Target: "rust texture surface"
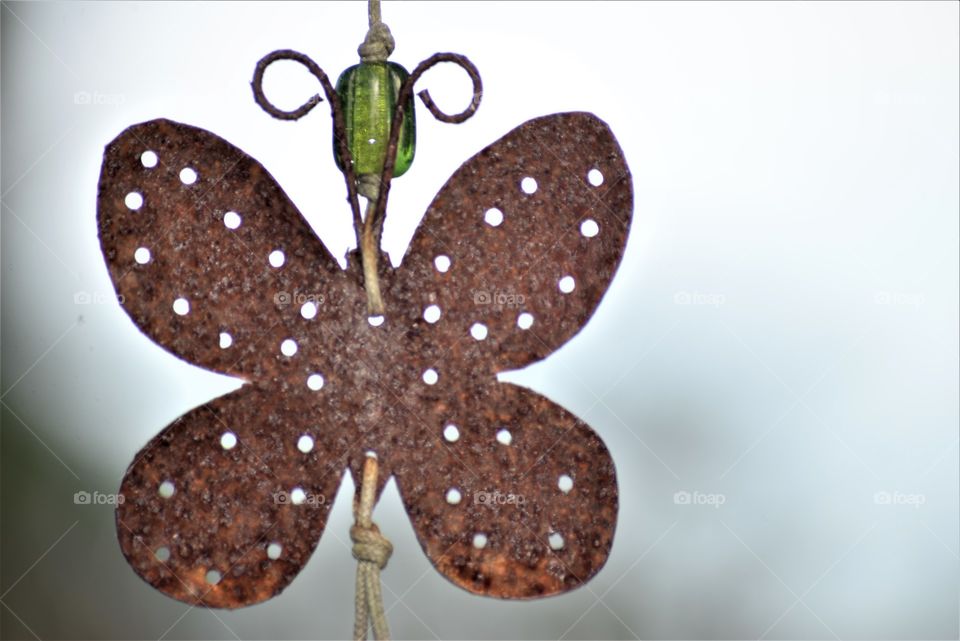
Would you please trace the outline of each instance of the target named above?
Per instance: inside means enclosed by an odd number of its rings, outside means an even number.
[[[137,573],[160,591],[189,603],[230,608],[258,603],[280,592],[306,564],[322,533],[332,501],[346,469],[358,479],[366,450],[376,451],[381,464],[380,487],[393,475],[423,550],[441,574],[470,592],[505,598],[533,598],[576,588],[600,570],[612,545],[618,502],[614,463],[600,438],[583,422],[544,396],[497,380],[495,374],[545,358],[580,330],[598,305],[622,257],[632,212],[632,185],[622,152],[606,124],[588,113],[568,113],[534,118],[463,163],[435,198],[398,269],[381,260],[386,315],[378,325],[371,324],[355,255],[343,271],[274,180],[256,160],[208,131],[163,119],[131,126],[107,146],[99,185],[98,222],[103,254],[126,313],[149,338],[187,362],[244,379],[241,389],[193,409],[164,429],[136,455],[122,482],[117,528],[122,550]]]

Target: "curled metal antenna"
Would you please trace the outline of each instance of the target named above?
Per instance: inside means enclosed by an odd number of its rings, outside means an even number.
[[[422,90],[417,94],[434,117],[442,122],[451,123],[461,123],[473,116],[479,107],[482,96],[482,83],[479,72],[473,63],[463,55],[452,53],[437,53],[423,61],[418,65],[405,84],[409,84],[411,92],[414,83],[427,71],[438,63],[445,62],[451,62],[461,67],[469,76],[473,85],[473,94],[470,103],[466,109],[457,114],[449,115],[441,111],[434,103],[427,89]],[[401,96],[405,88],[401,87]]]
[[[275,62],[282,60],[288,60],[300,63],[318,79],[332,105],[335,92],[326,74],[318,64],[305,54],[292,50],[277,50],[265,56],[257,63],[252,84],[255,100],[265,111],[275,118],[283,120],[297,120],[309,113],[322,99],[318,93],[314,95],[298,108],[288,111],[279,108],[272,104],[266,96],[262,88],[264,74],[268,66]]]
[[[300,63],[319,81],[330,104],[334,135],[339,152],[344,161],[344,175],[358,247],[362,245],[361,230],[363,226],[357,194],[357,182],[353,167],[352,157],[347,142],[345,122],[338,96],[326,73],[314,60],[305,54],[292,50],[285,49],[272,52],[263,57],[256,65],[252,85],[255,100],[260,107],[274,118],[282,120],[298,120],[311,111],[322,99],[317,93],[299,107],[291,111],[282,110],[271,103],[263,91],[263,78],[267,67],[280,60],[288,60]]]
[[[383,169],[380,177],[379,196],[373,214],[364,221],[365,229],[376,235],[375,244],[379,247],[379,235],[382,229],[390,187],[393,176],[397,145],[406,102],[412,93],[415,84],[425,72],[441,62],[450,62],[458,65],[467,73],[473,84],[473,94],[470,103],[466,109],[459,113],[450,115],[440,110],[433,101],[427,88],[417,94],[434,117],[442,122],[453,123],[461,123],[473,116],[479,107],[482,96],[482,81],[476,66],[464,55],[453,53],[437,53],[419,63],[400,88],[396,105]]]

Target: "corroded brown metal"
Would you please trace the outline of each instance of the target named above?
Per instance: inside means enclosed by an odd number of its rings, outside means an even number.
[[[549,355],[583,327],[604,294],[623,252],[632,210],[631,180],[621,151],[606,124],[589,114],[568,113],[530,120],[465,162],[435,198],[399,269],[381,260],[386,319],[377,327],[368,322],[361,274],[354,256],[342,271],[271,176],[254,159],[207,131],[161,119],[130,127],[107,146],[99,187],[98,218],[101,243],[110,273],[127,313],[152,340],[186,361],[245,380],[241,389],[188,412],[147,444],[127,471],[116,516],[123,553],[140,576],[173,598],[213,607],[238,607],[260,602],[280,592],[303,567],[319,538],[345,467],[358,479],[366,450],[378,452],[381,486],[394,475],[420,543],[437,569],[457,585],[476,593],[507,598],[539,597],[574,588],[597,573],[610,551],[618,508],[614,463],[599,437],[569,412],[532,391],[497,381],[496,372],[519,367]],[[594,187],[586,177],[593,168],[603,173],[603,184]],[[440,308],[440,319],[429,323],[423,314],[432,304]],[[140,208],[127,207],[130,192],[143,196]],[[537,181],[533,194],[520,187],[525,176]],[[140,160],[146,150],[158,155],[155,167]],[[196,171],[196,182],[180,180],[184,167]],[[181,297],[190,305],[185,315],[173,309]],[[572,292],[559,289],[566,275],[574,279]],[[440,256],[449,260],[449,269],[437,269]]]

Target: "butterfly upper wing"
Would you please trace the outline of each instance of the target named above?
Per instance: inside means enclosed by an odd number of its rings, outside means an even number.
[[[118,535],[122,551],[136,572],[147,582],[172,597],[189,603],[232,609],[263,601],[279,593],[305,565],[322,533],[333,498],[344,472],[347,447],[332,421],[333,412],[322,402],[307,403],[290,393],[282,399],[277,390],[250,385],[188,412],[163,430],[139,452],[124,477],[120,491],[123,498],[116,511]]]
[[[397,305],[437,361],[454,361],[481,374],[520,367],[550,354],[584,326],[605,292],[622,257],[632,214],[632,183],[623,153],[608,126],[590,113],[563,113],[537,118],[524,123],[461,165],[433,200],[407,252],[397,276]],[[431,305],[439,308],[440,319],[432,323],[422,316]]]
[[[311,327],[331,327],[362,310],[363,299],[359,284],[344,273],[269,173],[249,155],[208,131],[167,120],[155,120],[129,127],[106,147],[99,184],[98,219],[100,240],[112,279],[127,313],[150,338],[183,359],[213,370],[256,380],[307,374],[307,369],[291,367],[279,348],[290,329],[309,322],[300,315],[302,304],[313,303],[317,312]],[[304,328],[297,345],[315,361],[334,349],[335,337]]]
[[[535,598],[579,587],[602,568],[612,544],[618,506],[615,466],[603,442],[590,428],[560,406],[535,393],[513,385],[493,382],[466,395],[457,395],[436,412],[434,436],[426,438],[406,454],[408,466],[397,471],[400,492],[423,549],[437,569],[452,582],[472,592],[504,598]],[[455,440],[443,437],[443,422],[457,427]]]

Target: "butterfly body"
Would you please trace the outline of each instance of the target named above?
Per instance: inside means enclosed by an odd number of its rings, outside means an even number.
[[[531,119],[464,163],[434,199],[399,268],[380,267],[385,313],[381,323],[371,325],[357,260],[342,270],[268,172],[254,159],[210,132],[163,119],[130,127],[107,147],[99,186],[99,236],[112,278],[129,316],[152,340],[188,362],[244,380],[242,388],[188,412],[161,432],[138,454],[123,480],[117,521],[122,550],[138,574],[171,597],[213,607],[237,607],[259,602],[280,592],[305,565],[321,534],[345,469],[358,480],[365,452],[376,451],[381,465],[380,487],[393,476],[424,551],[443,576],[471,592],[507,598],[543,597],[579,586],[602,568],[612,544],[617,512],[616,472],[608,450],[590,427],[550,400],[522,387],[498,382],[496,374],[545,358],[580,330],[597,307],[622,255],[632,211],[632,184],[622,153],[606,124],[590,114],[570,113]]]

